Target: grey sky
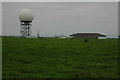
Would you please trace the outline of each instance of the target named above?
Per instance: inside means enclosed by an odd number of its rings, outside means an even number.
[[[16,2],[4,2],[2,5],[2,21],[3,31],[3,35],[19,35],[19,27],[20,29],[18,15],[21,10],[25,8],[31,9],[33,12],[35,19],[34,17],[32,28],[32,35],[36,35],[39,30],[42,36],[51,36],[60,35],[63,33],[68,36],[69,35],[76,32],[99,32],[105,34],[107,34],[109,37],[111,34],[112,38],[113,36],[117,36],[118,32],[118,3],[116,2],[101,2],[103,3],[97,2],[39,2],[35,3],[23,2],[24,3]]]
[[[2,33],[2,2],[0,2],[0,36]]]

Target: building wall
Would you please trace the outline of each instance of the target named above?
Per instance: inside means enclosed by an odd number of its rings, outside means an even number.
[[[74,36],[71,38],[93,38],[98,39],[98,37],[96,36]]]
[[[98,39],[106,39],[106,37],[98,37]]]

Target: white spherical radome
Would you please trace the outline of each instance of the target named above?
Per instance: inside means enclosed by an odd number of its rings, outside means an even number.
[[[29,9],[23,9],[19,14],[19,20],[22,21],[32,21],[34,17],[32,11]]]

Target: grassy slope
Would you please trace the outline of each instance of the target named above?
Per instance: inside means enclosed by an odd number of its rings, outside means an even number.
[[[89,39],[88,42],[84,42],[84,39],[49,39],[21,38],[16,38],[4,37],[3,40],[3,78],[50,78],[61,78],[59,77],[66,78],[76,77],[83,78],[117,78],[117,72],[118,68],[117,67],[118,63],[117,62],[118,44],[117,39],[111,39],[101,40],[93,39]]]

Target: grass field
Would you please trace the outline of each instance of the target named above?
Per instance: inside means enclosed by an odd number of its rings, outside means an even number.
[[[2,38],[0,36],[0,80],[2,77]]]
[[[99,39],[87,39],[86,43],[84,40],[85,39],[48,39],[40,38],[42,39],[32,38],[19,38],[7,37],[3,37],[2,48],[3,46],[3,54],[2,52],[3,60],[3,78],[118,78],[118,40],[116,39],[103,39],[105,40]]]

